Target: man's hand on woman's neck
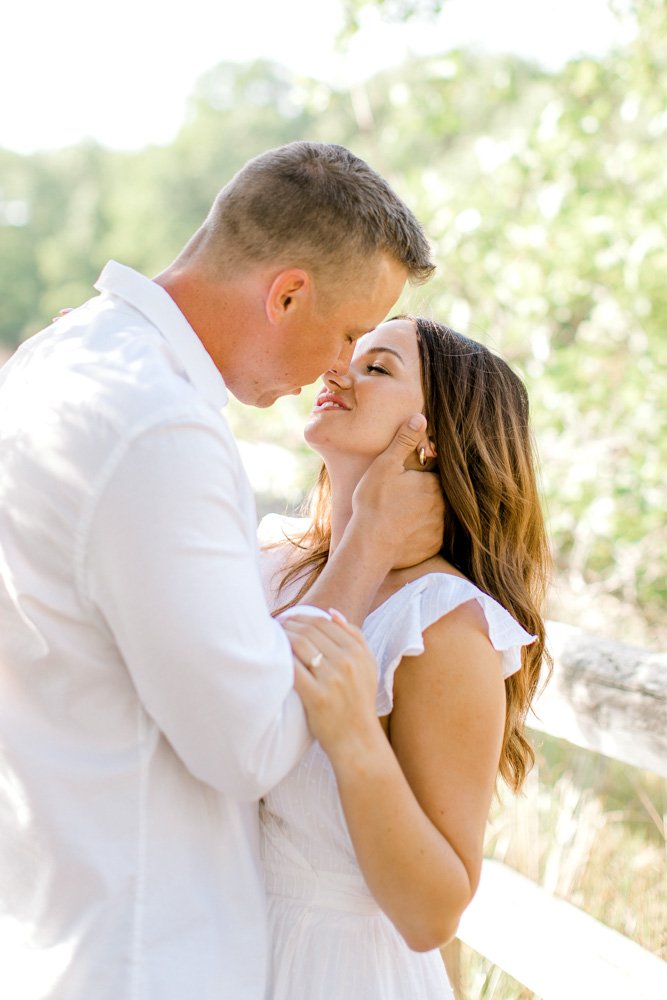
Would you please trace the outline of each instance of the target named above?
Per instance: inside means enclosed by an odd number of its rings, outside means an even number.
[[[412,428],[408,420],[402,425],[389,447],[375,459],[360,479],[351,497],[351,515],[333,549],[327,564],[308,595],[309,603],[327,610],[332,607],[342,612],[349,620],[359,624],[364,620],[379,588],[391,570],[420,563],[436,554],[441,548],[444,516],[444,505],[437,478],[431,475],[405,469],[405,464],[417,447],[425,428],[425,417],[415,415]],[[335,532],[340,532],[345,513],[344,499],[341,491]]]

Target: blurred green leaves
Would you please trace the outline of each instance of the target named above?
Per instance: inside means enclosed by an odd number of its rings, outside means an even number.
[[[341,142],[367,159],[391,181],[425,223],[440,266],[430,285],[408,292],[399,308],[430,313],[501,351],[528,380],[555,553],[563,616],[605,633],[643,641],[667,642],[667,279],[667,46],[667,7],[642,0],[627,5],[637,24],[633,39],[603,59],[579,58],[553,74],[515,58],[456,52],[410,61],[343,92],[274,63],[221,64],[203,77],[191,99],[187,121],[173,144],[121,155],[89,144],[28,158],[0,150],[0,340],[11,346],[46,323],[60,307],[82,302],[108,256],[115,257],[151,275],[164,267],[202,221],[217,190],[247,159],[264,149],[299,137]],[[296,448],[309,394],[262,413],[236,413],[237,426],[246,436]],[[421,3],[395,3],[391,16],[406,17]]]
[[[446,0],[343,0],[342,4],[344,17],[343,38],[348,37],[358,30],[360,17],[365,9],[372,8],[379,11],[384,20],[391,22],[404,22],[416,18],[426,18],[433,17],[441,11]]]

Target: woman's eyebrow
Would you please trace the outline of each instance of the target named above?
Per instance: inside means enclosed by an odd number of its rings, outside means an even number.
[[[405,363],[400,353],[391,347],[381,346],[366,349],[363,353],[365,355],[371,354],[388,353],[394,355],[404,366]]]

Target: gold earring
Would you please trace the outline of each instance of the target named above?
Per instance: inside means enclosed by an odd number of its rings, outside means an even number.
[[[419,450],[418,455],[419,462],[420,466],[425,467],[427,463],[427,460],[425,451],[425,447],[422,446]]]

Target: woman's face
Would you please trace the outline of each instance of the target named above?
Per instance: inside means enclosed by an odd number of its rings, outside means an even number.
[[[389,445],[400,425],[412,414],[423,412],[424,404],[416,331],[413,321],[400,319],[383,323],[357,341],[348,373],[339,375],[333,368],[323,376],[323,387],[317,397],[304,433],[306,442],[325,458],[337,453],[374,458]]]

